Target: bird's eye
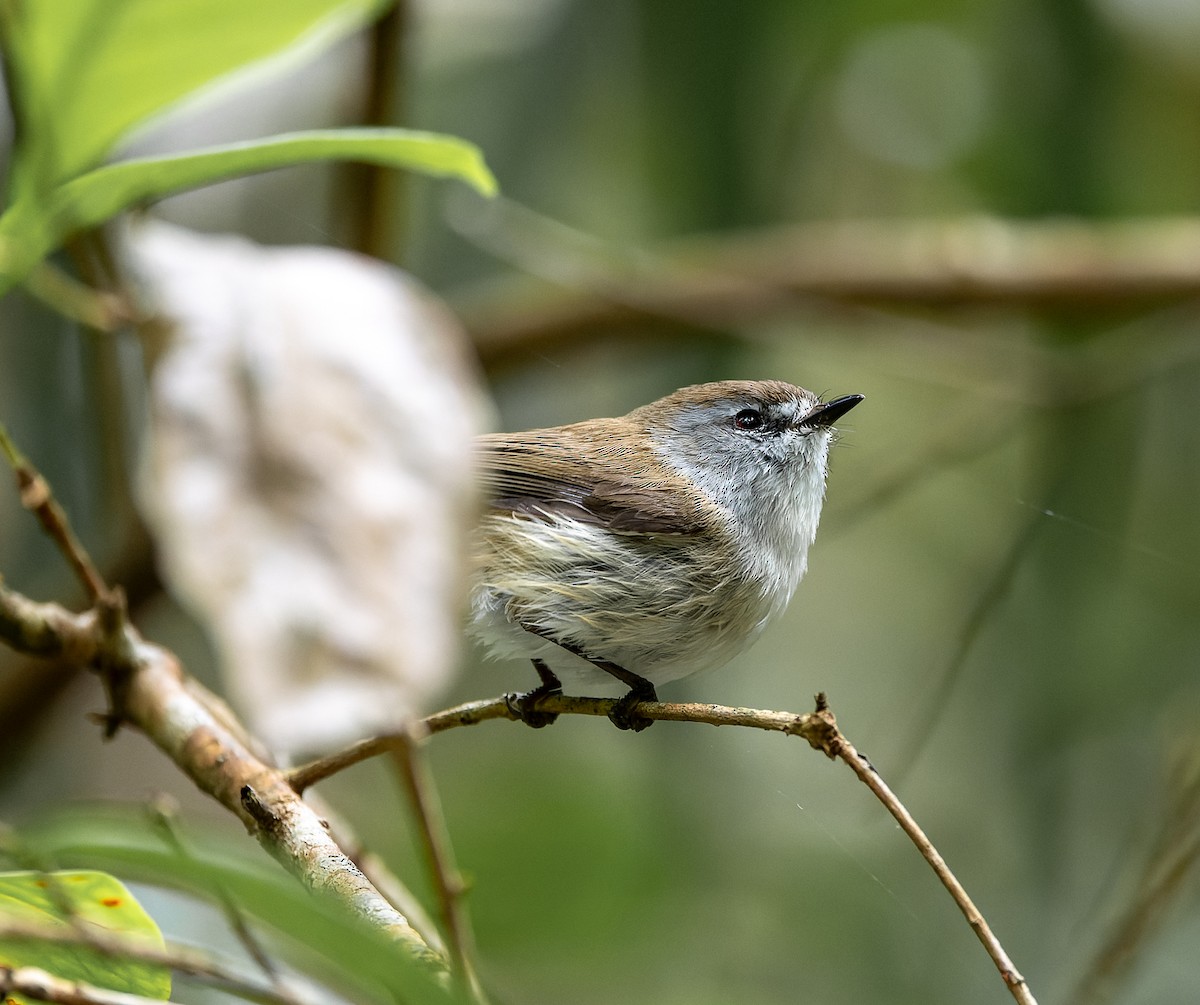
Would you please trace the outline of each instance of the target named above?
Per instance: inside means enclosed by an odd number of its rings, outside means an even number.
[[[743,430],[755,430],[760,428],[764,422],[762,414],[759,410],[751,408],[747,408],[738,412],[734,417],[734,424],[736,428]]]

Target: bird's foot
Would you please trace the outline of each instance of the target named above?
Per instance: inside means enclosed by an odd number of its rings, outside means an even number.
[[[610,721],[619,729],[640,732],[651,725],[655,721],[637,712],[637,706],[644,701],[656,702],[659,700],[654,687],[649,681],[641,680],[640,684],[634,685],[628,693],[618,700],[608,714]]]
[[[540,698],[551,695],[562,695],[562,688],[558,685],[549,685],[545,683],[529,691],[520,693],[508,693],[504,695],[505,704],[514,718],[533,728],[542,728],[555,722],[559,716],[558,713],[539,711],[536,706]]]

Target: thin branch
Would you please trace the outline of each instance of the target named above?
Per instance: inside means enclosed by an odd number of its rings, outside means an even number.
[[[72,529],[63,510],[54,497],[46,480],[16,447],[4,426],[0,423],[0,450],[15,473],[22,505],[36,516],[45,531],[56,544],[87,591],[89,599],[94,603],[109,595],[109,590],[103,578]]]
[[[403,197],[407,183],[406,173],[375,165],[349,164],[342,168],[350,177],[341,194],[348,203],[344,208],[349,246],[365,254],[384,259],[392,259],[396,252],[396,235],[403,211]],[[412,30],[411,0],[395,0],[371,28],[367,36],[368,51],[360,120],[364,126],[394,126],[401,120],[404,103],[404,77],[407,42]]]
[[[311,786],[363,761],[389,753],[404,743],[404,733],[388,733],[361,740],[341,750],[290,770],[286,776],[289,783],[298,794],[302,794]],[[430,735],[457,726],[465,726],[497,718],[515,719],[512,712],[502,697],[463,704],[425,718],[421,723]]]
[[[473,938],[463,899],[465,884],[454,863],[448,832],[435,787],[422,747],[428,734],[421,725],[417,725],[401,735],[391,754],[414,813],[437,896],[453,971],[475,1001],[484,1005],[486,1000],[474,963]]]
[[[137,316],[134,307],[127,299],[115,293],[94,288],[77,280],[47,261],[42,261],[24,282],[25,290],[62,315],[100,332],[111,333],[131,324]]]
[[[282,979],[277,967],[249,926],[244,914],[227,889],[222,884],[214,884],[213,892],[232,932],[248,954],[265,976],[274,990],[281,991],[283,987]],[[153,800],[149,808],[152,821],[157,825],[169,847],[182,859],[191,860],[192,856],[178,825],[176,804],[168,796],[160,795]]]
[[[265,985],[218,962],[209,955],[191,947],[172,945],[163,948],[113,934],[93,926],[82,930],[5,919],[0,921],[0,938],[7,942],[41,942],[82,947],[109,958],[128,960],[165,967],[264,1005],[310,1005],[315,1000],[310,996],[303,996],[285,987]]]
[[[803,736],[809,727],[813,715],[698,703],[641,702],[637,707],[638,713],[650,719],[706,723],[717,726],[734,725]],[[392,751],[405,742],[403,731],[368,738],[332,754],[293,769],[286,774],[290,784],[301,793],[310,786],[360,762]],[[494,719],[518,720],[505,696],[465,703],[428,716],[420,722],[429,735]],[[557,694],[540,696],[534,704],[534,711],[606,717],[616,704],[617,699],[580,697]]]
[[[817,711],[827,713],[829,726],[827,753],[843,761],[873,793],[897,821],[942,882],[991,958],[1014,999],[1021,1005],[1037,1005],[1026,983],[991,930],[983,916],[921,828],[864,755],[860,754],[838,729],[833,714],[829,711],[823,694],[817,696]]]
[[[95,626],[99,635],[96,649],[89,660],[104,671],[103,678],[108,695],[110,708],[105,720],[105,738],[112,738],[123,719],[123,707],[128,674],[126,666],[132,659],[132,650],[124,634],[127,621],[126,599],[122,589],[109,587],[71,526],[63,509],[54,497],[47,481],[15,445],[4,427],[0,423],[0,450],[15,473],[22,505],[35,515],[85,588],[96,615]]]
[[[1200,864],[1200,748],[1193,738],[1189,738],[1169,781],[1169,802],[1151,854],[1143,867],[1138,881],[1104,941],[1087,967],[1068,1001],[1072,1005],[1099,1005],[1114,1000],[1140,955],[1169,919],[1171,910],[1189,888]]]
[[[1012,996],[1021,1005],[1036,1005],[1035,999],[983,917],[923,831],[871,765],[840,732],[823,693],[818,695],[814,713],[796,713],[695,703],[640,702],[632,711],[651,719],[749,727],[803,737],[810,746],[846,763],[891,813],[947,889],[997,967]],[[289,780],[299,791],[364,759],[405,748],[411,741],[406,733],[395,733],[363,741],[335,754],[299,767],[287,774]],[[494,719],[517,720],[508,698],[504,696],[460,705],[428,717],[420,723],[430,734]],[[534,712],[607,716],[617,700],[546,694],[533,703]]]
[[[54,1005],[164,1005],[162,1000],[107,989],[81,982],[65,980],[35,967],[16,968],[0,966],[0,996],[5,1001],[12,1001],[14,995]]]

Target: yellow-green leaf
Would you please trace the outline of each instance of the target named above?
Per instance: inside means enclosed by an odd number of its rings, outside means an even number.
[[[72,934],[72,923],[108,935],[118,935],[136,945],[159,949],[165,947],[158,927],[123,884],[106,873],[90,871],[63,871],[54,873],[18,872],[0,874],[0,922],[30,926],[47,933]],[[165,1001],[170,995],[170,973],[166,968],[115,956],[104,955],[79,944],[42,939],[7,937],[0,933],[0,966],[35,966],[63,978]]]
[[[50,194],[46,206],[19,200],[0,219],[0,292],[25,277],[33,266],[71,234],[102,223],[128,208],[152,202],[174,193],[243,175],[304,163],[331,160],[358,161],[460,179],[487,196],[496,193],[496,182],[476,145],[451,136],[394,128],[359,128],[298,132],[175,155],[133,159],[101,167],[64,184]]]
[[[43,186],[55,185],[98,165],[133,126],[240,68],[297,48],[339,37],[374,19],[392,0],[73,0],[23,0],[4,13],[7,48],[15,54],[15,95],[24,132],[22,143],[37,142]]]

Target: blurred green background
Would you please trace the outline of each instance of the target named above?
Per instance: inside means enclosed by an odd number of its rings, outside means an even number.
[[[663,697],[805,711],[824,689],[846,733],[893,784],[960,877],[1042,1002],[1066,1002],[1167,861],[1191,863],[1200,832],[1200,573],[1200,317],[1190,300],[888,307],[793,297],[782,309],[709,319],[669,311],[606,325],[549,324],[534,337],[490,342],[485,359],[502,429],[620,414],[681,385],[709,379],[777,377],[830,393],[865,393],[834,454],[824,523],[795,603],[753,649],[723,670],[664,688]],[[460,0],[405,8],[394,120],[478,142],[512,204],[494,206],[430,180],[402,179],[382,232],[387,252],[462,310],[477,333],[502,315],[513,332],[581,283],[619,302],[633,269],[643,290],[668,274],[654,249],[698,233],[716,243],[748,229],[843,219],[1070,216],[1093,222],[1200,211],[1200,8],[1164,0],[969,4],[526,0],[502,5]],[[904,836],[850,774],[795,741],[749,731],[667,723],[631,736],[600,721],[569,719],[539,733],[495,722],[435,739],[432,758],[461,867],[474,881],[469,899],[486,981],[499,1001],[542,1003],[1002,1002],[1007,994],[966,924]],[[48,474],[98,557],[115,564],[135,542],[127,502],[141,413],[140,361],[132,343],[85,334],[18,295],[0,303],[0,409],[15,438]],[[82,714],[102,703],[92,680],[76,680],[28,709],[30,679],[48,672],[0,653],[0,705],[23,711],[0,763],[0,813],[11,821],[61,799],[171,791],[236,834],[140,737],[122,736],[105,750]],[[138,152],[357,119],[370,40],[356,36],[235,94],[180,113],[137,139]],[[296,169],[219,186],[164,203],[162,215],[201,230],[235,230],[269,243],[357,243],[351,224],[361,175],[339,167]],[[1181,867],[1117,986],[1122,1003],[1192,1003],[1200,986],[1196,877]],[[428,894],[402,799],[384,768],[372,763],[321,788],[401,874]],[[0,567],[7,581],[41,598],[71,597],[67,574],[9,491],[0,493]],[[214,679],[201,634],[149,588],[137,621]],[[528,666],[483,664],[472,654],[448,703],[532,684]]]

